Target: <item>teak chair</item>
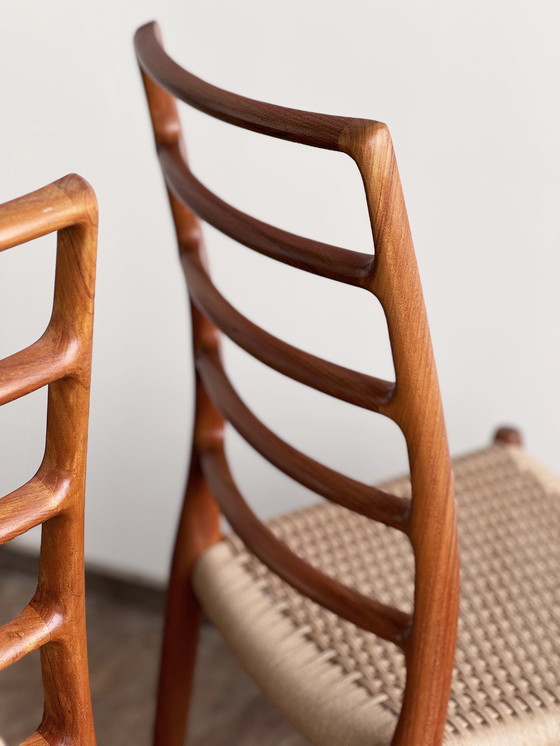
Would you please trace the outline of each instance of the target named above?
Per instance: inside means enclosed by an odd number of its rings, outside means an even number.
[[[40,647],[44,702],[43,719],[36,732],[24,741],[24,746],[95,746],[89,686],[85,629],[83,532],[85,479],[97,234],[97,202],[92,188],[79,176],[69,175],[37,191],[0,206],[0,251],[55,231],[58,231],[53,311],[47,329],[36,343],[0,361],[0,404],[8,403],[48,384],[46,440],[44,456],[37,474],[25,484],[0,500],[0,545],[42,523],[39,578],[35,595],[16,618],[0,627],[0,670]]]
[[[139,28],[135,42],[190,297],[196,380],[194,435],[188,480],[169,581],[155,739],[156,746],[180,746],[184,740],[201,609],[205,610],[266,694],[310,741],[321,746],[392,744],[396,746],[558,744],[558,695],[555,691],[550,614],[544,607],[550,596],[552,570],[550,557],[557,538],[550,526],[560,489],[521,451],[516,430],[500,429],[494,446],[455,462],[457,491],[461,499],[463,575],[461,633],[451,699],[459,603],[459,570],[453,478],[425,309],[396,163],[387,126],[379,122],[310,113],[250,100],[205,83],[177,65],[163,50],[156,24]],[[245,215],[210,192],[191,172],[185,156],[175,98],[225,122],[267,135],[349,154],[362,175],[372,229],[374,252],[367,255],[296,236]],[[380,300],[387,320],[396,376],[394,384],[327,362],[279,340],[244,317],[221,296],[207,272],[199,218],[248,247],[278,261],[370,292]],[[364,485],[317,462],[282,441],[252,414],[229,382],[220,359],[220,331],[265,364],[309,386],[392,419],[405,435],[411,476],[380,488]],[[271,464],[330,501],[264,525],[250,509],[233,481],[224,453],[224,424],[226,420]],[[219,511],[227,517],[237,536],[220,537]],[[410,543],[415,562],[406,554]]]

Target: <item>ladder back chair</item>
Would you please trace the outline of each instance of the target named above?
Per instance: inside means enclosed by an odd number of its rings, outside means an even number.
[[[84,500],[97,236],[97,205],[94,192],[87,182],[77,175],[68,175],[46,187],[0,206],[0,251],[53,232],[58,232],[53,310],[46,332],[34,344],[0,361],[0,405],[14,400],[48,385],[47,424],[44,456],[37,474],[24,485],[0,499],[0,545],[42,523],[42,531],[38,584],[33,598],[16,618],[0,627],[0,669],[14,663],[31,651],[40,648],[44,701],[43,719],[36,732],[24,741],[24,746],[95,746],[88,673],[85,624],[83,535],[84,521]]]
[[[435,746],[442,743],[497,744],[490,725],[502,726],[508,707],[515,722],[520,712],[533,716],[550,704],[550,673],[541,671],[538,695],[511,692],[510,669],[496,705],[460,686],[447,716],[456,644],[460,586],[454,487],[437,378],[423,298],[398,172],[388,128],[380,122],[311,113],[254,101],[210,85],[181,68],[165,53],[155,22],[138,29],[135,44],[189,292],[196,379],[194,430],[190,467],[169,580],[155,735],[155,746],[181,746],[184,742],[200,619],[203,608],[270,698],[314,744]],[[175,98],[220,120],[255,132],[316,147],[344,152],[354,160],[362,177],[373,236],[373,253],[364,254],[294,235],[242,213],[210,192],[188,168]],[[396,380],[389,382],[322,360],[269,334],[237,311],[214,286],[206,266],[200,219],[236,241],[279,262],[371,292],[382,303],[388,327]],[[315,389],[390,418],[398,425],[406,441],[411,477],[381,488],[365,485],[313,460],[282,440],[253,415],[230,383],[219,356],[221,332],[264,364]],[[253,513],[234,482],[224,451],[224,425],[227,420],[269,462],[330,502],[263,524]],[[457,463],[458,483],[480,495],[484,506],[496,479],[531,480],[531,495],[545,502],[551,497],[520,452],[515,430],[500,429],[494,446]],[[377,599],[372,591],[386,584],[411,588],[412,612]],[[224,513],[237,536],[220,537],[219,514]],[[462,660],[465,673],[485,666],[483,661]],[[339,553],[356,573],[336,567]],[[413,567],[407,567],[406,550],[412,546]],[[476,579],[484,569],[485,557],[473,572]],[[477,627],[476,608],[469,620]],[[550,717],[544,729],[555,728]]]

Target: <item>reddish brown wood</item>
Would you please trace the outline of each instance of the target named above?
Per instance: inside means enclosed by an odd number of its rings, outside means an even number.
[[[297,268],[331,279],[355,286],[362,286],[370,276],[373,263],[373,254],[366,254],[334,246],[286,232],[256,219],[232,207],[203,186],[192,173],[181,155],[179,148],[175,146],[161,146],[159,153],[160,163],[168,186],[175,196],[192,210],[202,219],[233,239],[262,254]]]
[[[39,733],[34,733],[30,738],[26,739],[21,746],[51,746]]]
[[[51,382],[64,377],[70,373],[77,363],[78,348],[69,346],[57,334],[53,328],[49,327],[43,336],[36,342],[27,348],[12,355],[0,361],[0,405],[14,400],[34,391]],[[51,364],[47,370],[44,364],[44,360],[50,360]]]
[[[323,497],[374,520],[380,521],[402,531],[406,530],[407,520],[410,510],[410,501],[390,494],[382,490],[359,482],[315,461],[283,441],[259,421],[240,399],[229,381],[218,356],[203,350],[196,355],[197,368],[209,394],[222,414],[236,429],[264,458],[291,477]]]
[[[59,483],[56,473],[49,473],[40,470],[39,474],[35,476],[25,484],[2,498],[0,502],[0,543],[4,543],[57,515],[61,507],[67,498],[68,490],[68,483]],[[33,511],[29,510],[29,505],[33,505]]]
[[[312,113],[257,101],[225,91],[207,83],[186,71],[171,59],[162,48],[158,26],[154,23],[148,23],[136,32],[135,44],[139,65],[154,80],[158,81],[159,86],[177,98],[214,117],[244,128],[283,139],[337,151],[340,134],[352,119],[343,117]]]
[[[417,265],[393,147],[387,127],[379,122],[358,122],[352,124],[341,137],[340,148],[354,159],[362,175],[369,211],[376,257],[369,288],[382,304],[387,320],[396,376],[396,388],[393,397],[380,410],[398,424],[406,439],[411,476],[412,495],[409,534],[415,557],[415,597],[413,626],[407,649],[407,679],[401,714],[393,741],[393,745],[436,746],[442,741],[454,660],[459,603],[459,564],[453,480],[434,358]]]
[[[51,639],[52,630],[34,608],[28,605],[23,610],[17,617],[0,628],[0,669],[3,669],[19,660],[29,652],[40,647]],[[25,634],[21,635],[24,629]]]
[[[220,540],[219,509],[209,489],[201,468],[198,444],[222,438],[224,421],[208,397],[200,378],[195,371],[195,398],[193,446],[190,455],[190,464],[183,504],[177,530],[166,599],[166,608],[158,690],[154,743],[158,746],[183,746],[187,727],[187,715],[192,689],[192,680],[202,612],[192,587],[191,576],[195,561],[206,548]],[[185,158],[175,99],[142,73],[157,148],[176,144]],[[198,218],[168,190],[168,195],[178,240],[180,255],[195,251],[204,263],[204,248]],[[190,307],[193,345],[211,348],[219,343],[215,328],[197,309],[191,300]]]
[[[322,359],[280,340],[262,329],[238,312],[218,291],[212,283],[200,257],[193,251],[182,253],[182,262],[188,285],[190,297],[197,307],[216,327],[253,356],[274,369],[302,383],[342,400],[376,412],[392,397],[394,384]]]
[[[410,630],[410,615],[372,599],[328,576],[297,556],[266,527],[253,513],[237,489],[226,460],[222,445],[205,449],[201,455],[203,471],[213,494],[231,525],[252,553],[289,584],[317,603],[359,626],[403,648]]]
[[[521,433],[517,428],[509,426],[502,426],[495,431],[494,438],[494,442],[519,446],[523,446],[523,437]]]
[[[419,277],[392,144],[386,125],[377,122],[302,112],[246,99],[211,86],[180,68],[161,48],[156,25],[150,24],[136,32],[136,48],[146,88],[160,159],[167,181],[190,295],[199,310],[194,316],[195,350],[204,350],[198,359],[198,384],[203,392],[207,414],[196,416],[194,448],[213,493],[245,542],[270,566],[303,593],[314,595],[322,582],[311,568],[294,563],[293,555],[282,552],[250,510],[232,482],[222,453],[223,425],[208,398],[210,392],[222,411],[254,445],[264,435],[261,451],[279,467],[326,489],[327,472],[295,453],[254,419],[208,361],[218,361],[218,327],[244,348],[270,366],[316,388],[381,413],[395,420],[406,438],[413,487],[410,513],[402,527],[412,542],[416,566],[415,601],[412,630],[397,641],[404,645],[407,667],[406,688],[393,746],[439,746],[442,741],[453,663],[458,612],[459,582],[455,508],[452,477],[439,390]],[[233,209],[206,190],[190,172],[184,158],[174,96],[215,117],[250,130],[301,143],[346,152],[356,163],[362,176],[370,215],[375,253],[373,262],[335,247],[325,247],[326,260],[310,256],[319,245],[263,225]],[[308,355],[270,336],[240,315],[213,287],[199,251],[201,233],[193,212],[253,249],[303,269],[365,288],[379,298],[387,319],[396,374],[396,385],[354,373]],[[168,725],[158,725],[168,738],[156,740],[157,746],[181,746],[184,734],[184,712],[177,706]],[[356,623],[366,626],[366,605],[353,607]],[[173,640],[169,640],[167,655],[182,643],[178,626]],[[193,562],[192,550],[176,546],[176,555],[187,554]],[[171,602],[167,614],[175,613]]]
[[[185,492],[185,498],[176,536],[166,600],[165,628],[163,636],[154,740],[155,744],[181,744],[186,728],[186,713],[192,690],[192,678],[196,657],[202,611],[192,589],[191,575],[194,562],[207,547],[220,540],[219,511],[202,473],[198,451],[193,448],[191,452],[189,472]],[[199,390],[199,413],[204,411],[203,392]]]
[[[0,362],[0,404],[12,400],[49,383],[45,455],[37,475],[25,485],[0,500],[0,544],[36,525],[43,524],[38,585],[34,597],[18,617],[0,628],[0,669],[40,646],[45,706],[43,718],[36,734],[25,741],[28,746],[74,744],[94,746],[95,742],[89,689],[85,627],[83,545],[83,519],[96,249],[97,241],[97,207],[94,192],[84,179],[70,175],[36,192],[0,206],[0,251],[53,231],[58,231],[54,303],[50,323],[43,337],[34,345]]]

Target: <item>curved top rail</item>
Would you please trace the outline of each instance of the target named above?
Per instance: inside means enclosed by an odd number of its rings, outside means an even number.
[[[17,245],[80,222],[90,215],[97,216],[97,203],[94,191],[87,181],[76,174],[69,174],[54,182],[33,192],[0,205],[0,251],[12,248]]]
[[[361,121],[354,118],[314,113],[271,104],[255,100],[226,91],[204,81],[183,69],[166,53],[162,45],[158,26],[154,21],[141,27],[135,34],[135,47],[139,63],[144,72],[174,96],[209,115],[240,127],[278,138],[326,149],[339,150],[339,138],[348,125]]]

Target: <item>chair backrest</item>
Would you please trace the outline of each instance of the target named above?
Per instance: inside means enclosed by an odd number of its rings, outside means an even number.
[[[0,545],[43,523],[38,584],[33,598],[17,617],[0,628],[0,668],[4,668],[40,646],[44,701],[43,719],[37,731],[24,742],[26,746],[52,745],[67,743],[95,746],[89,686],[85,629],[83,541],[84,499],[97,234],[97,202],[92,188],[79,176],[69,175],[37,191],[0,206],[0,251],[55,231],[58,231],[53,311],[47,329],[36,343],[0,361],[0,404],[4,404],[48,385],[47,425],[44,457],[36,475],[24,485],[0,499]]]
[[[459,579],[453,483],[439,390],[424,304],[398,172],[388,128],[380,122],[311,113],[254,101],[213,87],[178,66],[163,50],[157,26],[150,23],[136,32],[136,48],[146,90],[160,163],[166,182],[191,301],[197,391],[194,448],[202,467],[202,476],[223,513],[250,550],[295,588],[340,616],[398,645],[404,651],[407,668],[406,690],[393,744],[435,744],[441,741],[452,673],[458,612]],[[219,199],[193,175],[186,160],[175,98],[225,122],[267,135],[317,147],[345,152],[354,160],[362,176],[373,235],[374,251],[368,255],[297,236],[252,218]],[[234,309],[214,286],[206,268],[199,218],[251,249],[302,270],[369,291],[380,300],[387,320],[396,377],[394,384],[325,361],[292,346],[262,330]],[[278,468],[327,499],[400,530],[410,538],[415,558],[415,596],[412,616],[363,595],[316,570],[289,550],[252,512],[234,483],[224,453],[224,420],[228,420],[253,447]],[[411,473],[412,500],[405,500],[358,482],[316,462],[284,442],[255,417],[236,394],[225,373],[219,354],[220,331],[256,358],[280,372],[321,391],[391,418],[400,428],[406,440]],[[216,530],[200,512],[201,544],[216,541]]]

